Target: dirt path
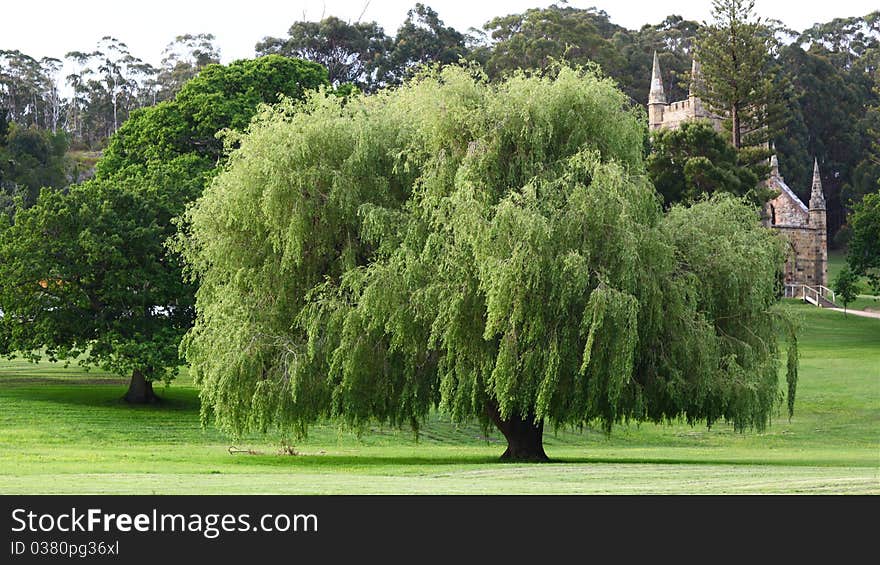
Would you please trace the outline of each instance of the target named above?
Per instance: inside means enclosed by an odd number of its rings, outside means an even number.
[[[880,312],[871,312],[867,311],[847,309],[845,314],[850,314],[858,316],[880,319]],[[844,309],[840,308],[828,308],[826,309],[840,312],[844,312]]]

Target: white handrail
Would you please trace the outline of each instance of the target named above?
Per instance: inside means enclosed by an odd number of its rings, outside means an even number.
[[[814,304],[818,305],[820,293],[819,291],[813,288],[803,284],[803,298],[808,301]],[[807,294],[809,290],[809,295]]]
[[[822,292],[823,290],[823,296],[827,297],[830,293],[831,299],[833,303],[835,300],[835,294],[833,290],[827,287],[821,285],[817,285],[817,289],[818,287]]]
[[[784,296],[788,298],[800,298],[820,307],[819,298],[828,300],[829,294],[831,303],[835,301],[836,296],[833,290],[822,285],[810,286],[800,283],[785,283],[785,289]]]

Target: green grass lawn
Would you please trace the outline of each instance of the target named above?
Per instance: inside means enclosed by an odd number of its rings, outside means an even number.
[[[872,290],[866,277],[860,277],[858,281],[858,292],[860,293],[856,300],[850,303],[845,307],[849,310],[863,310],[871,312],[880,312],[880,298],[871,294]],[[828,287],[833,289],[836,278],[841,270],[846,266],[846,252],[842,250],[829,250],[828,255]],[[839,307],[843,307],[842,303],[838,298],[837,303]]]
[[[828,287],[833,289],[835,285],[835,281],[840,272],[847,264],[845,250],[828,250],[828,257],[827,273],[828,279]],[[858,293],[870,296],[871,290],[867,277],[863,276],[858,278]]]
[[[849,303],[846,307],[847,310],[861,310],[871,312],[880,312],[880,298],[869,295],[859,295],[854,302]],[[842,308],[843,306],[842,302],[838,301],[838,306]]]
[[[790,423],[783,409],[765,433],[736,433],[727,424],[692,428],[682,423],[617,427],[609,438],[597,430],[547,432],[544,447],[555,463],[531,465],[497,463],[504,446],[496,433],[484,437],[478,426],[455,427],[438,414],[431,418],[417,442],[408,430],[375,428],[359,438],[332,425],[314,426],[307,441],[295,445],[298,455],[281,455],[271,437],[255,436],[233,441],[213,429],[201,429],[198,416],[198,394],[185,375],[168,388],[156,388],[166,401],[159,407],[129,407],[120,401],[126,383],[102,372],[12,361],[0,364],[0,493],[132,493],[136,494],[247,493],[391,493],[472,494],[507,493],[861,493],[880,494],[880,320],[850,317],[790,301],[787,306],[802,318],[801,367],[795,414]],[[231,444],[258,454],[229,454]]]
[[[832,250],[828,249],[828,256],[827,272],[828,282],[828,286],[833,288],[836,279],[839,273],[846,265],[846,250]]]

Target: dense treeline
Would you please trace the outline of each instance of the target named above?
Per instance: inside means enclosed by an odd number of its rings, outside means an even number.
[[[11,212],[18,198],[24,207],[34,204],[41,187],[48,186],[62,186],[66,184],[65,168],[65,153],[67,149],[67,139],[63,132],[53,133],[47,130],[10,123],[0,114],[0,213]]]
[[[672,15],[660,23],[631,31],[612,22],[604,11],[556,5],[498,17],[464,33],[447,26],[433,8],[417,3],[392,37],[377,22],[346,22],[331,15],[319,22],[294,22],[286,37],[266,37],[255,46],[256,55],[277,54],[314,61],[327,68],[331,85],[351,84],[366,92],[401,83],[424,63],[449,64],[464,59],[478,62],[494,80],[517,68],[545,69],[556,60],[578,65],[598,64],[604,74],[614,79],[633,104],[646,104],[653,52],[658,50],[668,99],[679,100],[687,97],[691,59],[701,24]],[[848,210],[866,194],[876,190],[880,169],[880,151],[877,140],[880,127],[880,91],[877,72],[880,65],[880,11],[862,17],[838,19],[816,25],[800,33],[784,28],[780,22],[767,22],[779,43],[774,55],[782,112],[773,141],[783,175],[803,199],[808,197],[813,155],[820,160],[829,208],[829,228],[833,236],[845,222]],[[72,51],[59,58],[35,59],[16,50],[0,51],[0,112],[18,127],[64,132],[72,148],[100,150],[136,109],[172,99],[184,83],[209,64],[220,62],[220,53],[211,34],[180,35],[166,47],[158,68],[133,55],[123,41],[106,36],[91,51]],[[14,181],[8,173],[1,173],[7,199]]]
[[[102,38],[92,51],[71,51],[62,58],[45,58],[38,60],[16,50],[0,51],[0,113],[5,112],[9,120],[24,126],[48,129],[54,133],[61,129],[68,133],[74,146],[100,149],[135,109],[171,99],[187,80],[191,79],[206,65],[219,62],[219,51],[213,44],[214,36],[209,34],[187,35],[178,37],[165,48],[161,65],[157,68],[132,54],[124,42],[109,36]],[[70,93],[63,97],[62,91]]]

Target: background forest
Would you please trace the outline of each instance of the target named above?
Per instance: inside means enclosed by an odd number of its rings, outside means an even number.
[[[450,64],[462,59],[479,63],[493,80],[516,68],[542,69],[560,60],[583,65],[594,63],[617,82],[634,106],[647,104],[653,52],[658,51],[668,100],[681,100],[687,96],[693,44],[702,24],[671,15],[661,22],[632,31],[613,23],[604,11],[556,5],[498,17],[465,32],[446,26],[437,11],[426,5],[416,4],[393,36],[375,22],[346,22],[330,15],[320,22],[294,21],[286,37],[266,37],[255,46],[254,57],[273,54],[315,61],[327,68],[331,85],[369,92],[404,81],[422,63]],[[89,177],[108,140],[135,110],[170,99],[205,66],[220,62],[220,52],[211,33],[178,35],[166,48],[158,68],[131,53],[124,40],[106,36],[97,45],[39,60],[14,49],[0,50],[0,206],[9,207],[16,194],[29,206],[42,186],[61,188]],[[776,35],[775,78],[780,110],[774,125],[774,143],[783,176],[802,199],[808,200],[813,156],[821,163],[828,206],[828,229],[833,247],[846,244],[846,216],[865,194],[876,191],[880,168],[880,91],[877,84],[880,65],[880,11],[862,17],[838,19],[798,31],[785,28],[780,22],[766,22]]]

